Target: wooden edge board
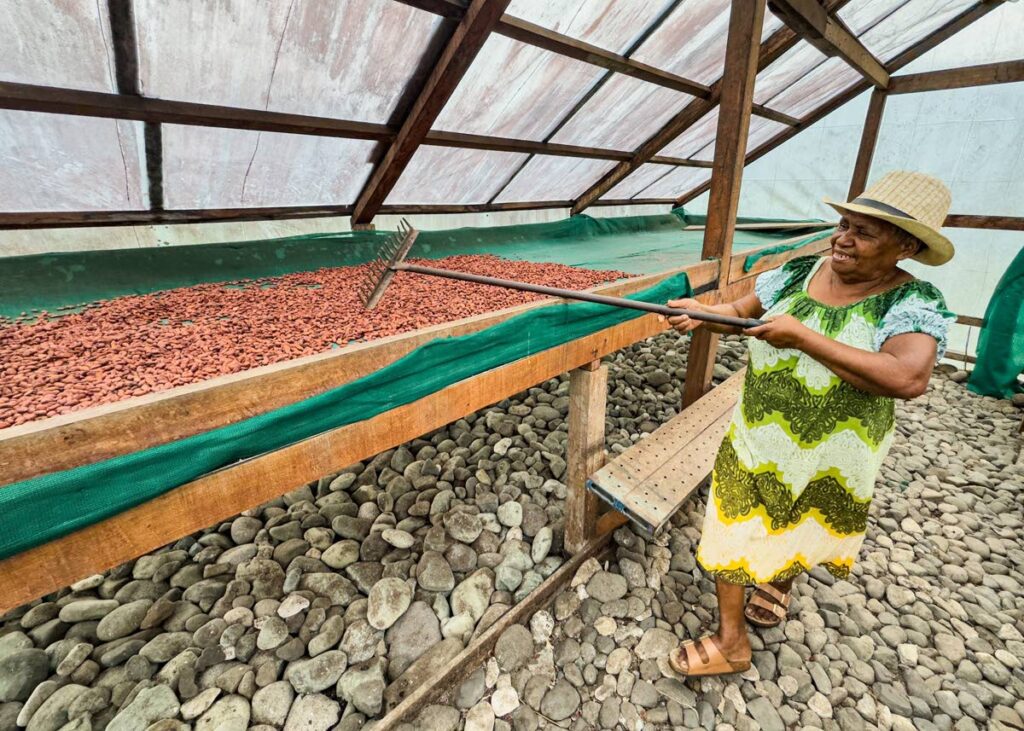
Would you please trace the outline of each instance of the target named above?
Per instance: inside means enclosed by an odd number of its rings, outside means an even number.
[[[765,256],[755,262],[749,271],[744,271],[745,261],[748,255],[755,253],[762,249],[746,251],[731,258],[730,265],[730,282],[735,283],[747,279],[751,279],[764,272],[776,268],[793,259],[813,254],[818,254],[827,251],[831,248],[830,240],[826,238],[810,242],[803,246],[793,250]],[[778,243],[761,249],[795,242],[808,236],[801,236],[793,240]]]
[[[236,422],[334,388],[383,368],[432,339],[463,335],[475,332],[536,308],[552,304],[552,299],[541,299],[526,304],[352,346],[250,370],[0,430],[0,486],[155,446]],[[654,285],[666,278],[686,271],[693,287],[703,286],[717,277],[718,262],[706,261],[656,274],[628,279],[588,289],[600,294],[627,295]]]
[[[512,625],[524,623],[537,611],[550,604],[560,589],[569,586],[572,578],[585,561],[593,557],[600,557],[609,546],[612,528],[595,537],[580,551],[570,558],[524,599],[512,607],[465,649],[437,671],[431,681],[418,687],[381,719],[366,725],[367,731],[388,731],[404,721],[413,719],[420,710],[448,690],[454,689],[466,677],[477,669],[479,665],[491,652],[501,634]]]
[[[664,330],[666,325],[657,315],[646,315],[455,383],[409,404],[218,470],[105,520],[0,561],[5,590],[0,597],[0,614],[88,576],[118,565],[361,460],[433,430],[527,388]]]

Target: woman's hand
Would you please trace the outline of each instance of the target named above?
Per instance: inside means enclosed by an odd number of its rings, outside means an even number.
[[[762,340],[779,349],[802,349],[807,337],[812,331],[791,315],[782,315],[769,318],[763,325],[744,330],[743,334]]]
[[[702,321],[693,319],[686,315],[677,315],[668,317],[668,322],[671,327],[681,334],[689,333],[704,323]],[[668,301],[667,305],[674,308],[699,311],[708,311],[710,308],[704,305],[695,299],[689,298]]]

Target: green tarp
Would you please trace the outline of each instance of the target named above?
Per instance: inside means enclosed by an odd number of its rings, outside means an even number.
[[[434,393],[450,384],[640,316],[638,311],[586,303],[560,304],[537,308],[474,334],[431,341],[394,363],[370,375],[324,393],[230,425],[142,451],[8,485],[0,491],[0,559],[67,534],[138,505],[223,466],[286,446],[332,429],[369,418]],[[686,274],[679,274],[635,295],[634,299],[657,303],[692,294]]]
[[[244,242],[35,255],[0,259],[0,317],[13,318],[35,311],[55,311],[125,295],[142,294],[198,284],[263,278],[330,267],[357,265],[374,258],[388,232],[359,231]],[[421,231],[410,256],[436,259],[454,255],[493,254],[512,260],[558,263],[592,269],[620,270],[633,274],[656,273],[699,261],[704,231],[685,231],[687,225],[703,225],[705,216],[690,215],[680,208],[670,214],[602,219],[581,215],[553,222],[496,227]],[[794,236],[793,230],[781,232],[737,231],[734,247],[737,252]],[[740,218],[743,223],[763,222],[770,219]],[[52,236],[53,232],[39,232],[39,236]]]
[[[977,349],[977,361],[968,383],[968,388],[973,392],[998,398],[1010,398],[1015,394],[1024,392],[1024,388],[1019,381],[1019,377],[1024,371],[1024,249],[1018,253],[997,285],[988,305]]]

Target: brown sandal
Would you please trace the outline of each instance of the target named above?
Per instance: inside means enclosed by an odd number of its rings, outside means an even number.
[[[715,640],[710,635],[704,637],[697,641],[689,640],[671,651],[668,658],[671,668],[682,676],[690,677],[724,675],[744,672],[751,667],[751,661],[732,661],[725,657]]]
[[[789,592],[783,592],[771,584],[758,584],[750,598],[744,611],[744,615],[749,623],[757,627],[770,628],[777,626],[786,618],[791,596]],[[750,611],[751,607],[766,610],[772,613],[776,619],[772,621],[765,621]]]

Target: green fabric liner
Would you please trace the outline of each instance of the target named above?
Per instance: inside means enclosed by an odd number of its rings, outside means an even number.
[[[988,305],[976,352],[977,361],[968,382],[968,389],[978,394],[1007,399],[1018,393],[1024,393],[1024,386],[1018,380],[1024,369],[1024,248],[1011,263],[997,285]]]
[[[326,392],[232,424],[141,451],[11,484],[0,489],[0,559],[62,536],[136,506],[221,467],[290,445],[341,426],[364,420],[436,392],[456,382],[640,316],[639,311],[587,303],[560,303],[535,309],[470,335],[432,340],[397,361],[369,375]],[[693,294],[686,273],[678,274],[630,297],[656,303]]]
[[[809,234],[807,237],[788,245],[781,245],[764,249],[748,255],[744,261],[743,270],[745,273],[750,271],[758,260],[765,257],[790,251],[806,245],[813,242],[830,237],[834,231],[830,229],[813,234]]]
[[[34,255],[0,258],[0,318],[13,318],[36,311],[73,310],[93,302],[128,295],[138,295],[197,284],[249,280],[332,267],[359,265],[375,257],[388,231],[358,231],[221,244],[205,244]],[[510,226],[421,231],[410,257],[436,259],[454,255],[493,254],[512,260],[556,263],[593,269],[619,270],[634,274],[654,273],[700,261],[703,232],[682,230],[686,225],[702,225],[706,218],[678,209],[665,215],[601,218],[582,215],[551,222]],[[793,232],[737,231],[733,249],[738,252],[790,237]],[[739,218],[740,223],[767,222],[775,219]],[[39,236],[53,236],[52,232],[40,232]]]

